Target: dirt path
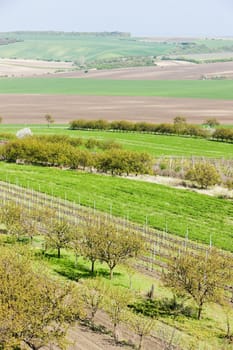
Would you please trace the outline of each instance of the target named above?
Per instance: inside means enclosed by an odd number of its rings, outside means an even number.
[[[3,123],[10,124],[21,123],[36,124],[45,123],[44,115],[48,113],[54,117],[56,123],[67,123],[74,119],[96,119],[119,120],[143,121],[156,123],[167,122],[172,122],[173,118],[179,115],[185,116],[189,122],[200,124],[208,117],[216,117],[222,124],[233,124],[233,101],[201,99],[181,98],[146,97],[92,96],[66,95],[24,95],[16,94],[0,95],[1,115],[3,119]]]

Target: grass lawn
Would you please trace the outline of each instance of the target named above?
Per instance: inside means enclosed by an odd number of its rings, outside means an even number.
[[[232,229],[233,207],[231,202],[226,200],[195,193],[187,191],[150,183],[134,181],[115,177],[98,175],[73,171],[63,171],[58,169],[32,166],[23,166],[12,164],[7,164],[2,162],[0,165],[0,180],[5,180],[38,190],[40,185],[40,191],[59,197],[66,198],[77,203],[80,201],[83,205],[92,207],[95,205],[96,209],[104,212],[108,212],[112,211],[113,215],[127,217],[132,221],[144,224],[148,215],[148,224],[153,227],[162,230],[167,226],[169,232],[184,237],[188,227],[189,233],[189,238],[193,240],[197,240],[208,244],[211,234],[213,243],[216,246],[233,252],[233,231]]]
[[[190,98],[199,98],[218,99],[233,100],[233,80],[161,80],[152,81],[148,80],[103,80],[91,79],[59,78],[2,78],[0,81],[0,94],[43,94],[84,95],[107,96],[150,96],[167,97]]]
[[[148,152],[154,157],[167,156],[194,156],[214,158],[232,158],[233,152],[233,144],[211,141],[204,139],[198,139],[186,137],[147,134],[137,133],[124,133],[101,131],[91,131],[69,130],[67,125],[54,125],[49,128],[45,125],[27,125],[35,135],[40,134],[55,134],[73,136],[71,137],[95,138],[102,140],[113,139],[122,144],[124,148],[135,151]],[[2,124],[0,128],[0,133],[5,132],[16,133],[20,128],[24,128],[26,125],[12,125]]]

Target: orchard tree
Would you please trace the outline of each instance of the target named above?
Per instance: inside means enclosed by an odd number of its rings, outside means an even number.
[[[154,319],[149,317],[144,316],[142,315],[129,313],[128,315],[127,322],[130,327],[133,331],[133,332],[139,336],[139,343],[137,349],[137,350],[141,350],[143,347],[143,340],[145,336],[149,336],[155,328],[156,323]]]
[[[99,228],[101,237],[102,244],[100,245],[99,258],[101,261],[106,262],[109,268],[110,274],[110,280],[113,276],[113,271],[116,266],[130,258],[136,257],[143,252],[144,248],[144,242],[141,235],[134,231],[122,228],[118,228],[116,225],[103,222]]]
[[[61,249],[66,247],[70,242],[71,241],[73,228],[72,227],[67,221],[67,220],[63,218],[55,219],[51,218],[48,229],[47,230],[45,238],[47,246],[52,248],[57,249],[57,257],[60,258],[61,256]]]
[[[54,123],[55,121],[53,117],[49,114],[47,114],[46,113],[45,118],[47,122],[49,128],[50,126],[50,125]]]
[[[163,274],[164,280],[167,286],[172,287],[177,294],[184,295],[189,295],[195,302],[198,308],[198,313],[197,315],[198,321],[201,317],[203,306],[208,302],[218,302],[224,298],[224,287],[228,282],[232,280],[232,267],[233,263],[232,259],[222,255],[216,250],[212,248],[204,253],[197,255],[192,255],[187,252],[185,252],[174,258],[169,263],[168,268],[168,272]]]
[[[174,118],[173,123],[174,125],[174,129],[177,134],[181,134],[184,133],[184,129],[185,130],[187,126],[187,122],[185,117],[181,116],[178,116]]]
[[[81,254],[91,262],[91,273],[94,274],[95,264],[96,260],[98,260],[100,256],[100,247],[102,244],[103,238],[102,238],[100,229],[99,225],[87,220],[85,223],[84,227],[82,228],[81,249]]]
[[[16,203],[12,201],[9,201],[4,204],[1,208],[0,213],[0,222],[6,226],[7,233],[18,240],[24,234],[23,221],[24,217],[24,213],[22,207]]]
[[[205,120],[204,125],[208,126],[212,128],[216,127],[216,126],[220,125],[220,122],[215,118],[207,118],[209,119]]]
[[[94,279],[87,280],[81,285],[80,292],[80,296],[84,304],[84,308],[87,308],[90,314],[90,320],[92,323],[96,313],[99,309],[103,307],[104,303],[104,298],[108,290],[107,286],[105,284],[101,279],[98,278]]]
[[[114,338],[117,343],[118,339],[117,328],[121,321],[125,320],[127,312],[127,305],[131,303],[134,299],[132,294],[127,290],[125,288],[117,287],[111,287],[106,295],[104,306],[105,311],[107,312],[113,324],[113,332]]]
[[[185,175],[186,179],[196,183],[202,188],[207,188],[210,186],[216,185],[220,182],[220,178],[219,174],[216,169],[213,165],[207,162],[197,162],[192,168],[188,169]]]
[[[71,283],[63,283],[59,280],[53,279],[45,273],[45,268],[35,268],[30,261],[30,257],[28,253],[21,248],[9,249],[2,247],[0,258],[0,348],[20,348],[23,344],[28,346],[31,350],[37,350],[44,346],[54,345],[60,348],[64,344],[64,340],[68,326],[82,314],[82,306],[75,285]]]

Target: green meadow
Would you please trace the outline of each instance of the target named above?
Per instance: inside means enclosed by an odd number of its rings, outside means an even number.
[[[0,38],[4,37],[12,38],[20,41],[8,45],[0,46],[0,57],[9,58],[41,59],[46,60],[64,60],[75,61],[82,57],[87,62],[99,60],[107,60],[118,57],[135,56],[148,56],[177,55],[181,56],[188,53],[228,52],[232,50],[233,44],[233,40],[212,39],[193,39],[190,44],[179,42],[165,41],[157,41],[134,37],[126,37],[110,35],[76,35],[75,33],[37,32],[13,32],[9,33],[0,33]]]
[[[233,207],[231,202],[226,200],[195,193],[185,190],[175,189],[160,185],[115,177],[99,175],[68,170],[64,171],[58,169],[35,166],[26,166],[11,164],[0,162],[0,179],[4,181],[8,181],[32,188],[59,197],[67,199],[86,206],[93,207],[101,211],[111,213],[116,216],[127,218],[132,221],[144,224],[147,216],[148,224],[163,231],[167,225],[168,232],[185,237],[188,228],[190,239],[209,244],[210,235],[214,245],[233,252],[233,236],[232,229]]]
[[[65,78],[0,78],[0,94],[50,94],[73,95],[118,96],[152,96],[163,97],[186,98],[199,98],[218,99],[233,100],[233,80],[170,80],[165,81],[155,80],[108,80]]]

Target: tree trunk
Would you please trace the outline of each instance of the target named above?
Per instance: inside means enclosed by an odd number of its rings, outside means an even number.
[[[91,273],[93,276],[94,272],[95,260],[92,260],[91,263]]]
[[[115,342],[118,343],[117,327],[117,325],[115,322],[114,325],[113,334]]]
[[[37,347],[33,344],[30,342],[26,340],[23,340],[23,342],[27,345],[29,345],[27,346],[33,350],[37,350]]]
[[[110,280],[112,280],[113,276],[113,271],[114,267],[110,267]]]
[[[141,333],[139,343],[138,350],[141,350],[142,348],[143,335]]]
[[[202,308],[203,304],[200,304],[198,308],[198,318],[197,316],[198,320],[200,320],[202,311]]]
[[[226,336],[229,340],[230,336],[230,321],[229,316],[228,314],[226,318],[227,324],[227,331]]]
[[[58,247],[57,252],[58,253],[57,256],[59,259],[61,256],[61,249],[62,248]]]

